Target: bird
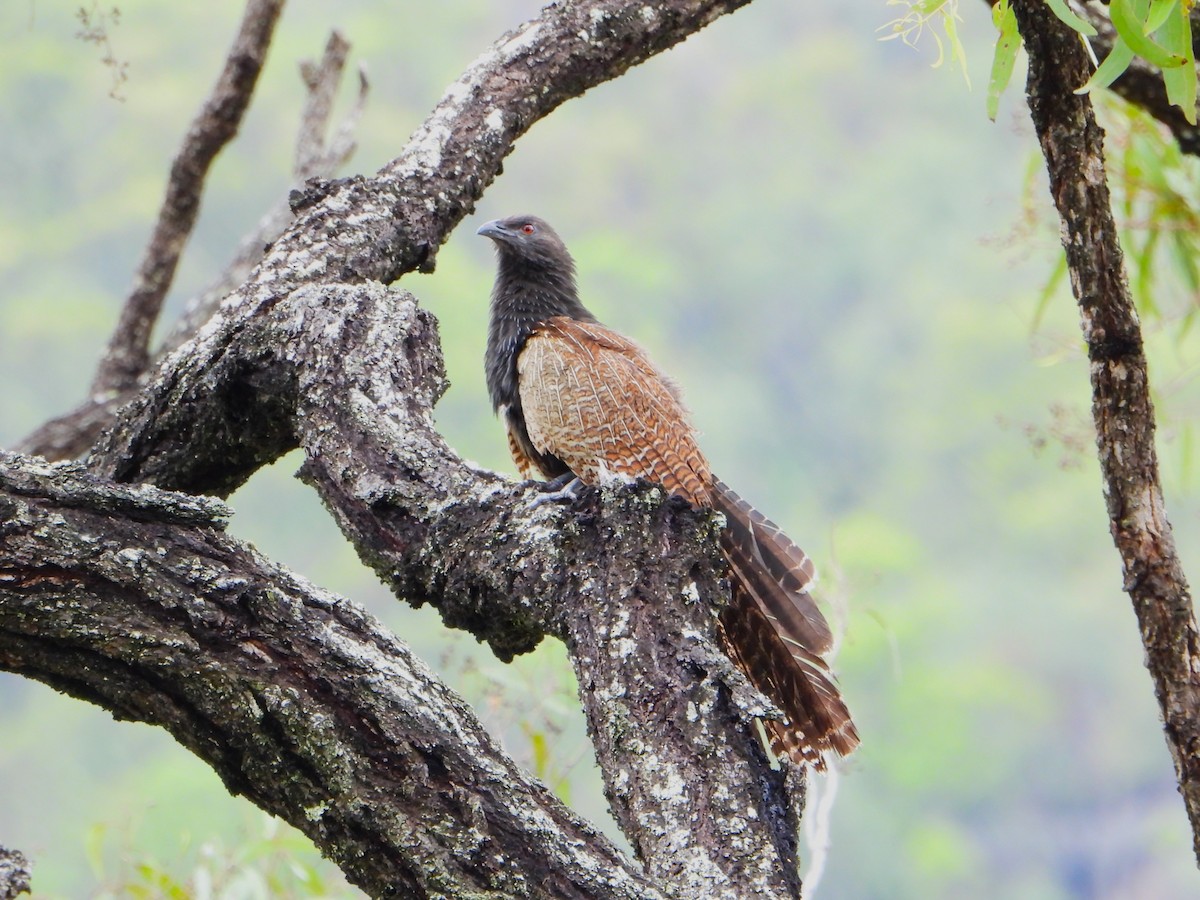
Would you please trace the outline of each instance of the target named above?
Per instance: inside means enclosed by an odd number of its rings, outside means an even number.
[[[506,427],[509,450],[522,479],[553,482],[560,497],[578,485],[598,485],[611,478],[645,479],[700,508],[714,508],[726,517],[720,543],[730,571],[731,597],[717,620],[725,653],[785,716],[763,721],[773,755],[823,771],[828,757],[849,755],[859,743],[859,735],[825,658],[833,645],[830,628],[809,592],[815,580],[814,562],[777,527],[713,474],[699,444],[679,387],[653,363],[641,345],[602,324],[579,300],[574,260],[561,238],[545,220],[528,214],[488,221],[476,232],[494,242],[498,260],[491,300],[484,368],[492,406]]]

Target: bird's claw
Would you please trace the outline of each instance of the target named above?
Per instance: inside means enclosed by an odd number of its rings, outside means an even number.
[[[579,478],[569,473],[538,486],[544,491],[531,501],[531,505],[536,507],[549,502],[556,502],[564,500],[574,501],[578,499],[578,491],[582,484]]]

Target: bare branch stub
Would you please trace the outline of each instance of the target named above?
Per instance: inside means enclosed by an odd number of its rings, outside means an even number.
[[[172,165],[167,189],[157,222],[115,330],[93,381],[92,394],[100,397],[134,387],[149,362],[149,340],[176,269],[178,261],[198,215],[205,178],[216,155],[235,136],[258,79],[284,0],[248,0],[238,33],[214,90],[193,122],[183,144]]]
[[[328,40],[321,60],[317,65],[307,60],[301,64],[301,76],[306,86],[307,96],[295,150],[294,175],[300,183],[316,174],[322,158],[326,153],[326,137],[335,96],[351,46],[339,32],[333,30]]]
[[[1129,291],[1105,173],[1102,132],[1096,122],[1089,98],[1073,92],[1090,72],[1090,63],[1076,35],[1039,0],[1017,0],[1012,4],[1029,54],[1028,94],[1032,117],[1047,164],[1051,192],[1062,222],[1063,243],[1091,364],[1092,408],[1110,529],[1124,566],[1125,588],[1133,602],[1180,789],[1192,827],[1196,854],[1200,860],[1200,641],[1190,592],[1165,510],[1154,441],[1156,427],[1140,324]]]

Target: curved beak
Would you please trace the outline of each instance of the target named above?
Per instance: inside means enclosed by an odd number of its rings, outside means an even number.
[[[502,225],[500,220],[493,220],[484,224],[477,229],[477,234],[497,240],[503,240],[510,236],[507,228]]]

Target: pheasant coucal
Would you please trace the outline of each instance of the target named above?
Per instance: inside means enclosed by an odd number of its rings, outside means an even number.
[[[766,721],[773,752],[823,769],[825,753],[849,754],[860,740],[823,656],[831,647],[830,628],[808,592],[814,580],[813,562],[776,527],[710,472],[676,385],[652,363],[641,346],[602,325],[578,300],[573,259],[557,234],[541,218],[516,216],[485,223],[477,232],[494,240],[498,253],[498,274],[493,291],[485,366],[490,399],[507,426],[509,448],[524,478],[574,478],[593,485],[608,477],[647,478],[698,506],[716,508],[728,519],[721,546],[731,570],[732,598],[720,619],[726,651],[752,682],[786,715],[787,721]]]

